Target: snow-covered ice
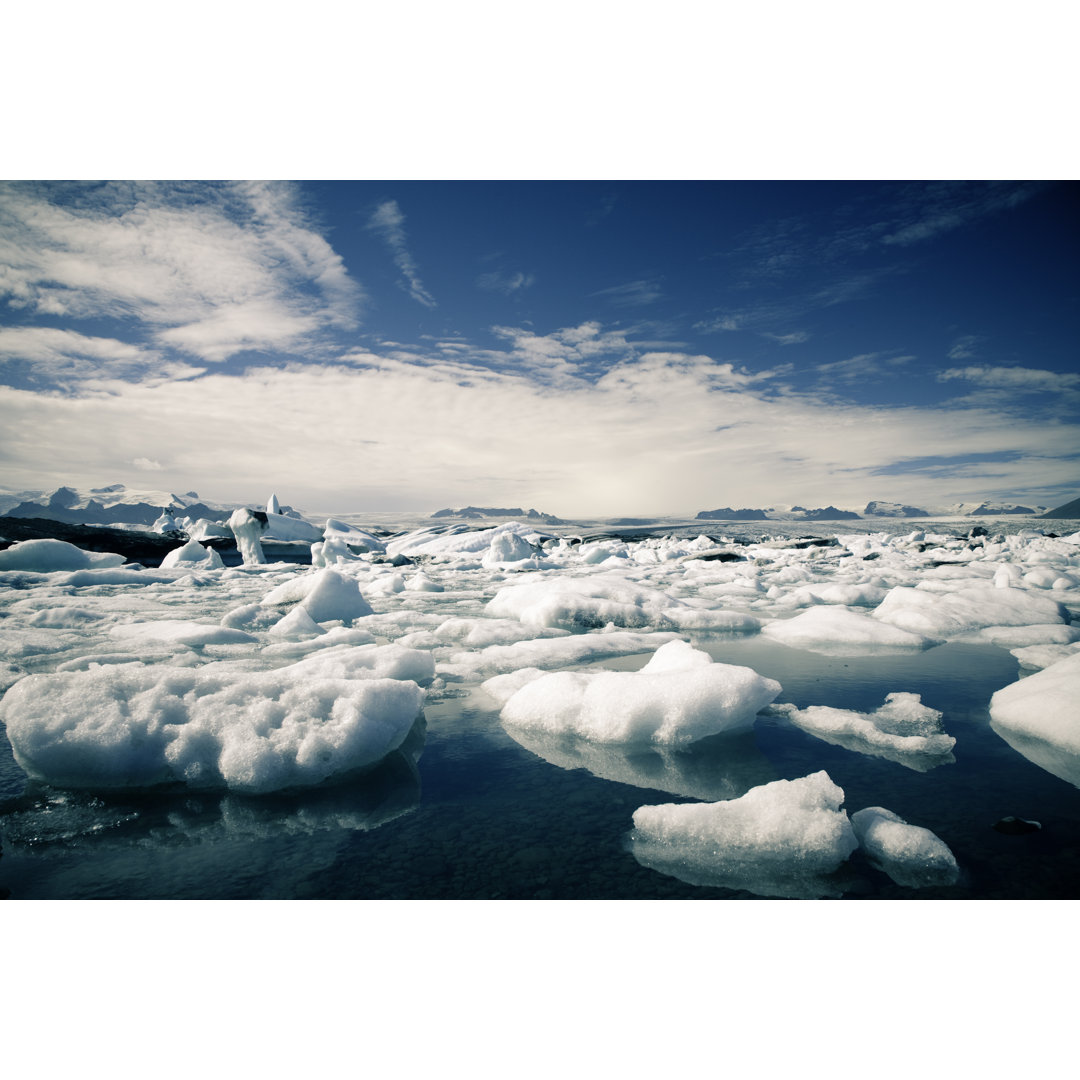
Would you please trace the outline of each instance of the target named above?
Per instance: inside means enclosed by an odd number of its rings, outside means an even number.
[[[826,876],[837,870],[859,845],[846,812],[841,807],[845,795],[824,770],[795,780],[779,780],[754,788],[735,800],[704,803],[645,805],[634,812],[630,846],[635,858],[645,866],[695,884],[747,890],[758,895],[795,898],[834,895]]]
[[[566,733],[605,743],[643,742],[669,746],[685,745],[705,736],[750,728],[758,711],[775,699],[781,690],[780,684],[745,667],[714,663],[709,655],[678,639],[662,646],[639,672],[553,672],[526,683],[505,703],[500,714],[504,724],[551,733]]]
[[[145,787],[180,782],[195,787],[223,787],[254,793],[321,783],[330,777],[371,765],[401,744],[419,713],[424,693],[414,682],[323,676],[303,663],[265,672],[231,672],[226,665],[198,668],[132,664],[92,668],[86,671],[31,675],[16,683],[0,701],[0,712],[18,764],[32,777],[54,785],[77,788]]]

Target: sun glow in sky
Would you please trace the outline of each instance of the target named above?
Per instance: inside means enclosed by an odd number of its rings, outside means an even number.
[[[558,514],[691,513],[714,506],[861,505],[872,498],[921,504],[990,498],[1055,504],[1075,496],[1080,435],[1080,379],[1076,357],[1078,190],[1066,182],[380,182],[301,183],[9,183],[0,188],[0,418],[5,488],[122,482],[241,501],[277,489],[297,506],[401,511],[471,503],[536,506]]]

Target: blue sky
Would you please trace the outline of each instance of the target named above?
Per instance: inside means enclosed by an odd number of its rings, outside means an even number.
[[[685,514],[717,506],[864,505],[870,498],[933,505],[988,498],[1056,505],[1080,494],[1080,359],[1077,354],[1079,189],[1074,182],[357,182],[309,183],[11,183],[0,186],[0,481],[8,490],[117,482],[258,503],[274,489],[286,503],[315,510],[422,510],[469,503],[531,506],[564,515]]]

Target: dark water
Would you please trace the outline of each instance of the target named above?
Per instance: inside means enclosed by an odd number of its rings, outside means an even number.
[[[760,716],[751,735],[704,740],[687,754],[614,753],[587,746],[516,741],[503,729],[491,701],[453,689],[431,699],[406,745],[374,771],[319,791],[259,798],[182,791],[114,794],[74,793],[24,785],[5,738],[0,746],[0,890],[13,898],[310,898],[715,899],[755,897],[746,890],[696,886],[639,864],[627,843],[633,813],[640,805],[735,796],[750,786],[825,769],[844,791],[847,812],[880,805],[936,833],[951,848],[962,870],[956,885],[918,890],[900,887],[857,852],[839,874],[835,890],[845,898],[1058,898],[1080,897],[1080,791],[1025,760],[989,729],[987,706],[992,692],[1016,679],[1018,665],[1005,649],[948,644],[923,653],[851,658],[823,657],[753,637],[701,641],[718,660],[750,666],[783,684],[782,701],[872,710],[892,691],[913,691],[944,714],[944,729],[956,738],[955,762],[924,772],[827,744],[778,717]],[[1003,835],[992,826],[1007,815],[1037,820],[1043,828],[1027,835]],[[645,658],[630,658],[612,666],[637,667]]]

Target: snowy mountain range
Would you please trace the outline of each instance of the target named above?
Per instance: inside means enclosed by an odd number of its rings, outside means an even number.
[[[48,519],[73,524],[130,524],[151,526],[164,510],[170,514],[219,521],[227,519],[235,506],[201,500],[195,491],[182,495],[161,491],[126,488],[122,483],[81,491],[65,485],[53,492],[31,491],[0,495],[0,516]]]

